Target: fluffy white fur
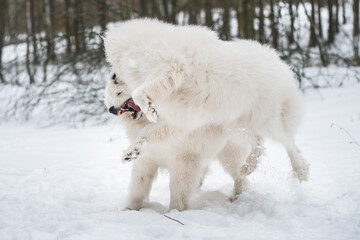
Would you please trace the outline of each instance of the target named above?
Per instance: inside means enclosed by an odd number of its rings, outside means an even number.
[[[189,208],[189,199],[196,186],[201,186],[203,180],[206,174],[208,166],[211,160],[217,157],[222,165],[230,174],[234,180],[234,193],[230,200],[235,200],[239,194],[245,190],[246,184],[246,177],[255,170],[258,159],[262,151],[262,141],[249,133],[244,129],[236,129],[235,126],[223,126],[209,125],[201,127],[189,134],[181,128],[163,122],[155,124],[148,121],[148,120],[141,111],[135,121],[130,113],[128,112],[123,114],[118,118],[125,126],[127,133],[132,144],[129,150],[125,152],[123,159],[128,156],[128,152],[131,152],[136,144],[141,153],[134,162],[131,186],[130,187],[130,200],[127,209],[138,209],[142,207],[144,201],[148,198],[151,187],[151,184],[157,173],[158,168],[164,168],[169,170],[171,179],[170,187],[172,196],[170,206],[179,210],[183,210]],[[108,108],[114,106],[118,107],[131,97],[129,90],[124,82],[118,79],[112,79],[114,73],[112,72],[108,80],[105,93],[105,102]],[[146,138],[146,146],[139,146],[139,141],[142,145]],[[156,126],[155,132],[152,132],[154,126]],[[162,124],[160,128],[156,124]]]
[[[136,123],[127,116],[121,116],[127,123],[130,137],[133,143],[129,151],[131,155],[136,148],[140,153],[134,161],[130,190],[129,209],[140,209],[148,197],[152,181],[156,175],[158,167],[170,169],[170,189],[171,195],[170,208],[181,210],[188,208],[190,195],[205,171],[209,159],[217,157],[234,179],[234,197],[241,193],[245,177],[254,170],[257,158],[261,151],[262,138],[269,137],[281,143],[287,150],[293,169],[300,181],[307,180],[309,167],[307,163],[300,155],[294,143],[294,135],[301,117],[301,97],[291,70],[278,56],[275,51],[256,42],[243,40],[228,42],[220,41],[214,32],[202,27],[194,26],[176,26],[149,19],[126,21],[117,28],[107,32],[104,40],[107,59],[117,76],[118,84],[109,82],[106,92],[106,105],[119,107],[130,95],[150,122],[140,115]],[[127,90],[118,96],[118,88],[124,88]],[[249,155],[249,144],[253,150]]]

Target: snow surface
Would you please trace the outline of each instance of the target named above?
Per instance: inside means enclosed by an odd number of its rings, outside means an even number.
[[[355,144],[360,142],[360,84],[355,86],[338,89],[313,90],[306,93],[307,114],[297,137],[297,142],[311,165],[311,174],[309,182],[301,184],[293,178],[288,159],[282,147],[274,142],[266,141],[266,152],[261,161],[258,168],[250,177],[249,191],[245,193],[233,204],[228,201],[232,188],[232,181],[216,161],[212,166],[212,170],[193,200],[194,209],[182,212],[175,211],[167,212],[169,200],[168,175],[165,171],[161,172],[153,187],[150,204],[140,211],[121,211],[125,206],[131,166],[120,161],[121,152],[129,143],[121,126],[114,122],[102,126],[73,129],[59,126],[40,130],[33,124],[6,123],[0,126],[0,239],[42,240],[61,239],[82,240],[104,239],[279,239],[360,239],[360,146]],[[163,214],[181,221],[184,225],[166,218]]]

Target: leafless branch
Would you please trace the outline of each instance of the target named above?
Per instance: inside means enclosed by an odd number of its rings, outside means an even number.
[[[330,127],[333,128],[331,127],[335,126],[340,130],[346,133],[349,138],[351,139],[349,143],[351,144],[355,144],[356,146],[360,147],[360,145],[350,133],[344,128],[337,124],[333,123],[332,123]]]
[[[164,216],[169,219],[177,222],[182,225],[186,225],[185,224],[178,220],[170,217],[164,214],[163,216]]]

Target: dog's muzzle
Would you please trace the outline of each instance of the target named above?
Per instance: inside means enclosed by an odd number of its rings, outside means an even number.
[[[138,115],[138,111],[139,113],[141,110],[139,106],[135,104],[132,98],[130,98],[124,102],[120,108],[115,108],[117,107],[112,106],[109,108],[109,112],[113,114],[118,116],[126,112],[131,112],[133,120],[134,119],[136,119]]]
[[[109,113],[113,113],[111,114],[117,115],[118,109],[117,109],[113,106],[112,105],[109,109]]]

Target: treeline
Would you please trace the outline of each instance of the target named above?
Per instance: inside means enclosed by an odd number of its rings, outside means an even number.
[[[359,0],[214,0],[0,0],[0,113],[0,122],[14,119],[22,121],[32,119],[44,126],[65,122],[75,126],[82,123],[107,121],[108,117],[103,116],[107,113],[103,103],[104,89],[104,80],[109,72],[104,56],[101,34],[119,21],[141,17],[159,18],[164,21],[180,25],[189,24],[197,24],[206,26],[218,32],[220,38],[226,40],[237,38],[253,39],[272,46],[278,50],[282,58],[290,64],[298,77],[300,89],[341,86],[347,80],[360,82],[359,53],[360,38],[359,29]]]
[[[46,81],[46,71],[48,65],[72,63],[81,61],[97,67],[104,59],[100,34],[105,31],[109,23],[139,17],[155,17],[176,24],[196,24],[205,25],[218,32],[221,39],[228,40],[235,38],[254,39],[262,43],[267,43],[280,51],[284,59],[291,62],[291,57],[297,53],[309,55],[308,49],[315,49],[320,61],[312,64],[319,64],[326,66],[334,62],[338,62],[355,65],[360,64],[359,53],[360,32],[359,27],[359,0],[288,0],[284,1],[274,0],[0,0],[0,79],[2,83],[14,81],[7,78],[6,72],[12,71],[15,64],[22,61],[31,84],[37,81],[38,68],[42,65],[42,82]],[[343,56],[339,53],[328,51],[335,40],[337,35],[345,23],[352,28],[351,36],[347,36],[352,41],[352,55]],[[26,44],[25,54],[9,61],[2,56],[6,45]],[[305,12],[307,24],[303,30],[299,18],[300,10]],[[339,59],[333,60],[335,54]]]

